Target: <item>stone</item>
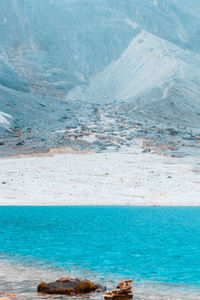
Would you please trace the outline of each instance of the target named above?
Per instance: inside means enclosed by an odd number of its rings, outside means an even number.
[[[61,278],[60,278],[54,282],[47,283],[43,282],[40,283],[37,287],[37,291],[41,293],[48,294],[60,294],[74,296],[74,295],[85,294],[92,292],[96,292],[105,291],[106,288],[98,284],[95,284],[88,280],[80,278],[76,278],[74,279],[70,277],[63,277]]]
[[[19,141],[21,142],[16,143],[16,146],[20,146],[24,145],[25,142],[23,141]]]
[[[143,153],[147,153],[151,152],[151,149],[147,148],[142,151]]]
[[[0,300],[7,300],[11,298],[17,298],[17,295],[15,294],[11,294],[1,293],[0,296]]]
[[[107,300],[126,300],[131,299],[133,298],[132,289],[131,283],[132,285],[132,280],[122,281],[124,280],[120,281],[115,289],[111,291],[109,291],[104,295],[104,299]]]

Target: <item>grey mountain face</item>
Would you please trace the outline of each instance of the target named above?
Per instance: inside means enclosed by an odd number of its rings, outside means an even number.
[[[95,127],[96,134],[100,135],[107,130],[122,137],[123,133],[118,129],[124,121],[130,134],[134,124],[140,121],[140,130],[131,135],[136,136],[147,129],[146,137],[150,136],[156,140],[160,138],[152,129],[154,125],[164,130],[162,136],[165,140],[169,128],[173,128],[183,136],[198,136],[200,116],[200,38],[200,7],[197,0],[95,0],[1,0],[0,7],[0,120],[2,139],[12,146],[18,143],[28,145],[36,143],[40,146],[49,145],[75,144],[77,138],[72,142],[66,130],[77,129],[81,136],[81,129]],[[100,151],[112,146],[118,149],[111,134],[104,142],[96,140],[91,147],[97,147]],[[16,136],[16,130],[25,132],[23,138]],[[114,121],[105,123],[105,117]],[[91,144],[81,144],[87,147]]]

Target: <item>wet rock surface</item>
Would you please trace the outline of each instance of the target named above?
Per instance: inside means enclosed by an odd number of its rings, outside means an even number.
[[[114,290],[110,291],[109,291],[104,295],[104,299],[106,300],[110,300],[115,299],[113,300],[128,299],[132,299],[133,297],[132,288],[131,283],[132,285],[132,280],[123,281],[123,280],[119,282],[119,283]]]
[[[90,281],[85,279],[77,278],[74,279],[70,277],[65,277],[67,278],[61,278],[57,280],[54,282],[47,283],[41,282],[37,287],[37,291],[41,293],[48,294],[58,294],[74,296],[75,295],[86,294],[92,292],[101,292],[106,290],[106,287],[102,286],[98,284],[95,284]]]

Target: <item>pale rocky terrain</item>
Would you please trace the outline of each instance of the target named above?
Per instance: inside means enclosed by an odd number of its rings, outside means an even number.
[[[170,205],[174,206],[179,205],[187,205],[191,206],[200,205],[200,162],[198,156],[194,157],[189,156],[182,158],[153,154],[149,152],[144,153],[139,145],[126,152],[108,153],[80,152],[72,151],[69,149],[55,149],[48,153],[10,158],[0,160],[0,205],[157,205]]]

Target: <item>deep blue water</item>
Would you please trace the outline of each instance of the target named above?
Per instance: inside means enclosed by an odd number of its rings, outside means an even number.
[[[119,275],[132,278],[136,280],[147,280],[196,286],[200,284],[200,208],[177,207],[173,208],[149,207],[0,207],[0,252],[7,257],[14,256],[16,260],[20,257],[34,261],[43,261],[53,266],[60,267],[65,267],[69,270],[76,269],[86,269],[99,274]]]

